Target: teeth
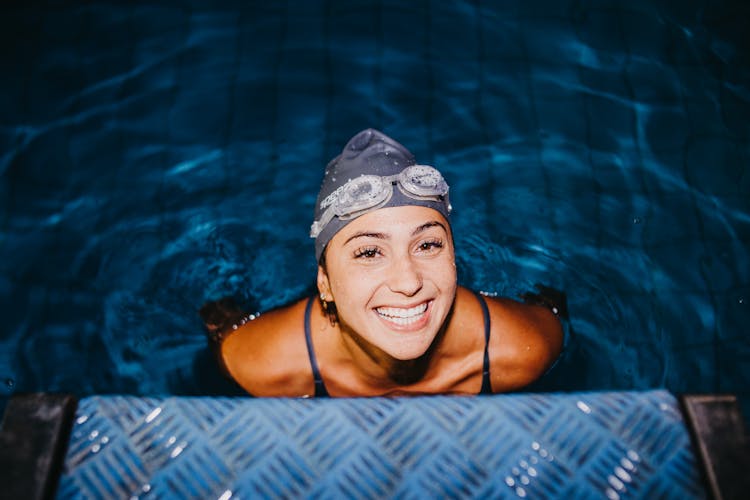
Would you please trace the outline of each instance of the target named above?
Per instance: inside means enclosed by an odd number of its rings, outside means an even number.
[[[394,323],[401,325],[407,325],[416,322],[424,313],[427,309],[427,302],[414,307],[406,309],[402,308],[384,307],[375,309],[379,314]]]

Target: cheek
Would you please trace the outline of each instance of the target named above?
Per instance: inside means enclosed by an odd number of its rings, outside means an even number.
[[[364,321],[367,316],[367,312],[368,306],[377,288],[377,285],[368,273],[354,272],[350,269],[348,273],[343,277],[332,282],[332,289],[335,300],[340,321],[344,324],[356,330],[364,328]]]
[[[337,302],[341,304],[350,303],[358,303],[370,296],[373,288],[377,286],[377,277],[365,271],[350,266],[347,270],[339,269],[331,283],[332,291]]]
[[[455,262],[451,255],[445,257],[445,259],[441,259],[431,263],[428,273],[432,276],[434,281],[442,288],[450,288],[456,286],[457,276]]]
[[[445,272],[441,277],[438,287],[445,293],[450,295],[454,295],[457,287],[457,283],[456,274],[452,272]]]

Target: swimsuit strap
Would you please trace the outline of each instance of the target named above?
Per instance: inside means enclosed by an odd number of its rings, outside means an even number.
[[[312,343],[311,335],[310,320],[312,305],[314,301],[314,297],[311,297],[308,301],[306,306],[304,320],[304,326],[307,349],[313,375],[315,388],[314,397],[330,397],[321,376],[318,366]]]
[[[493,394],[490,378],[490,372],[489,345],[491,328],[489,311],[485,300],[483,296],[475,292],[483,311],[485,342],[483,365],[482,385],[479,394],[485,395],[488,394]]]

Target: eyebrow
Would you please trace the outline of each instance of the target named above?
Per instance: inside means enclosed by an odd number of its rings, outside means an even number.
[[[415,236],[428,229],[432,227],[438,226],[442,228],[447,234],[448,232],[445,225],[438,221],[430,221],[424,224],[423,224],[417,228],[412,232],[411,236]]]
[[[387,239],[390,237],[384,233],[370,232],[366,231],[361,231],[356,233],[347,239],[344,243],[344,245],[348,244],[352,240],[363,237],[370,237],[380,239]]]
[[[368,237],[385,240],[389,239],[390,235],[386,233],[364,231],[360,231],[349,237],[344,243],[344,245],[355,239],[363,237]],[[448,232],[444,224],[438,221],[429,221],[416,228],[411,234],[412,237],[421,233],[432,227],[440,226],[446,233]]]

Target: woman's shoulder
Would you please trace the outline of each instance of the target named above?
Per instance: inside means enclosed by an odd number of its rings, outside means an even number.
[[[490,330],[489,351],[491,363],[490,372],[494,392],[503,392],[522,388],[540,377],[558,357],[562,348],[563,335],[560,320],[548,309],[538,305],[525,304],[509,298],[482,296],[488,310],[491,329]],[[467,290],[465,294],[473,293]]]
[[[258,396],[272,395],[279,396],[298,396],[307,394],[312,386],[311,369],[309,365],[304,333],[304,319],[305,309],[308,299],[302,299],[290,305],[267,312],[240,326],[223,340],[220,351],[221,358],[230,376],[251,394]]]

